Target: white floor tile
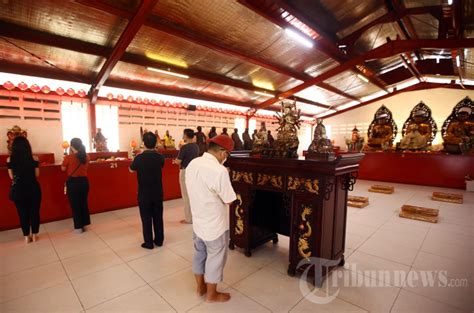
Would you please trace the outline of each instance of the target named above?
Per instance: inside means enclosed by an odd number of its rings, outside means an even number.
[[[117,297],[146,284],[144,280],[142,279],[126,265],[122,264],[109,268],[105,270],[81,277],[72,281],[72,282],[82,304],[87,309],[113,298]]]
[[[145,256],[135,260],[129,262],[130,267],[134,269],[144,280],[148,282],[152,282],[157,280],[165,276],[169,275],[186,268],[191,266],[191,263],[168,249],[164,248],[158,248],[158,252],[151,255]]]
[[[188,268],[160,279],[150,284],[152,288],[156,290],[159,294],[179,312],[184,312],[203,302],[205,298],[198,295],[196,291],[196,284],[193,272],[190,268]],[[218,284],[218,290],[223,290],[227,286],[223,284]]]
[[[39,242],[25,245],[19,229],[0,232],[0,312],[154,312],[158,311],[225,312],[352,312],[399,312],[467,312],[474,309],[472,283],[474,275],[474,194],[457,190],[420,186],[386,183],[395,186],[396,192],[391,195],[368,193],[369,186],[380,182],[358,181],[352,194],[369,197],[370,205],[363,209],[349,208],[346,243],[346,265],[331,274],[330,278],[348,273],[362,279],[360,287],[351,287],[351,282],[339,284],[339,294],[330,302],[324,305],[317,302],[328,297],[322,288],[299,289],[309,285],[287,275],[289,238],[281,235],[278,245],[268,243],[254,250],[250,258],[245,257],[241,249],[230,250],[220,290],[230,290],[232,301],[222,304],[208,304],[195,293],[195,282],[191,267],[193,253],[192,226],[178,223],[183,217],[183,203],[181,199],[164,202],[165,240],[163,247],[150,250],[139,247],[143,242],[138,207],[91,215],[90,231],[80,235],[72,233],[73,224],[71,219],[41,225]],[[423,271],[446,271],[448,279],[467,279],[468,286],[464,288],[425,287],[420,283],[399,288],[393,275],[410,271],[420,276]],[[440,222],[435,224],[400,218],[397,213],[403,204],[413,204],[440,209]],[[433,191],[463,193],[465,202],[460,205],[432,201],[430,197]],[[329,295],[337,288],[329,288]],[[331,286],[327,279],[324,286]]]
[[[4,303],[0,305],[0,312],[7,313],[54,313],[52,312],[61,313],[74,313],[81,312],[83,308],[70,282],[65,282],[56,286],[39,291],[9,302]]]
[[[275,312],[286,312],[292,308],[305,294],[302,294],[299,287],[300,280],[295,277],[290,277],[270,269],[263,269],[234,285],[235,289]]]
[[[63,260],[63,264],[66,271],[68,275],[71,280],[96,272],[112,267],[119,264],[124,263],[112,250],[108,248],[103,249],[96,250],[84,254]]]
[[[67,281],[68,279],[61,264],[58,262],[44,265],[7,275],[0,278],[0,303],[27,295],[31,293],[39,291],[43,289],[55,286]]]
[[[456,308],[434,300],[428,298],[402,289],[395,303],[391,313],[460,313],[467,312]]]
[[[87,313],[104,313],[109,312],[134,313],[139,312],[143,313],[162,312],[175,312],[175,310],[159,295],[150,287],[146,285],[120,296],[87,310]]]

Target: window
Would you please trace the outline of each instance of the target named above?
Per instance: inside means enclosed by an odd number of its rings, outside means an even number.
[[[61,108],[62,127],[63,135],[63,140],[71,141],[70,140],[76,137],[81,139],[88,152],[90,151],[89,129],[88,122],[88,115],[87,104],[79,102],[71,101],[62,101]]]
[[[101,129],[102,134],[107,138],[107,146],[110,151],[119,151],[119,140],[118,117],[118,107],[109,105],[96,105],[96,127]]]

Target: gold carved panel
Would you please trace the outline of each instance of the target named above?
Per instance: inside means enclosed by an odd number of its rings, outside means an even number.
[[[257,177],[257,185],[260,186],[269,185],[275,188],[282,189],[283,187],[283,179],[281,175],[277,175],[261,174],[259,173]]]
[[[253,184],[253,176],[252,172],[236,171],[232,171],[232,175],[231,178],[233,182],[243,182],[249,184]]]
[[[236,204],[235,209],[236,224],[234,229],[235,235],[242,235],[244,231],[244,223],[243,216],[244,212],[242,208],[242,199],[240,194],[235,195],[237,196],[238,204]]]
[[[302,178],[298,177],[288,176],[288,190],[299,190],[306,191],[313,194],[319,194],[319,183],[317,179]]]
[[[298,240],[298,250],[300,257],[307,258],[311,257],[312,253],[309,242],[309,238],[311,237],[312,233],[312,229],[308,218],[312,213],[312,208],[308,206],[304,206],[300,216],[301,220],[299,225],[299,229],[300,233]]]

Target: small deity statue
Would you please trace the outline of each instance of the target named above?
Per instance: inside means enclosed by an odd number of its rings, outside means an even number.
[[[381,149],[386,150],[392,148],[393,140],[397,132],[397,128],[392,118],[391,111],[383,105],[378,109],[371,124],[370,124],[368,132],[368,147],[372,149]]]
[[[262,121],[260,130],[257,132],[254,140],[252,153],[254,154],[258,154],[263,152],[264,148],[268,148],[268,136],[265,124],[266,123]]]
[[[327,138],[325,126],[323,124],[323,119],[317,119],[317,125],[314,131],[314,136],[313,140],[308,149],[307,154],[307,158],[317,158],[330,159],[334,157],[333,146],[330,139]]]
[[[175,141],[171,135],[170,135],[168,130],[167,130],[164,137],[164,142],[165,148],[175,148]]]
[[[7,148],[9,153],[11,153],[12,146],[13,140],[17,137],[21,136],[26,138],[27,136],[27,131],[20,128],[19,126],[15,125],[10,129],[8,129],[7,134]]]
[[[157,138],[156,150],[157,149],[161,149],[165,146],[163,146],[163,141],[160,137],[158,131],[159,130],[155,130],[155,135]]]
[[[361,135],[360,137],[359,131],[355,125],[354,128],[352,131],[352,135],[350,140],[347,140],[346,138],[346,143],[348,148],[348,152],[359,152],[362,150],[364,143],[364,139]]]
[[[279,125],[277,129],[277,138],[274,144],[275,150],[275,154],[277,157],[294,158],[298,157],[297,151],[299,144],[298,134],[298,130],[300,127],[300,120],[301,112],[296,107],[296,101],[292,102],[281,102],[282,109],[281,110],[281,115],[277,113],[277,118]],[[267,133],[270,135],[270,132]]]
[[[474,103],[467,97],[456,105],[451,114],[444,123],[442,129],[442,134],[444,142],[443,145],[446,151],[452,153],[468,153],[474,145]]]
[[[96,151],[97,152],[107,152],[109,151],[107,147],[107,138],[102,134],[101,129],[102,128],[97,128],[97,132],[93,137],[93,144]]]
[[[437,126],[431,115],[431,109],[422,102],[421,102],[413,108],[409,117],[404,124],[402,132],[403,137],[398,146],[399,149],[420,150],[427,149],[431,144],[436,135],[437,130]]]

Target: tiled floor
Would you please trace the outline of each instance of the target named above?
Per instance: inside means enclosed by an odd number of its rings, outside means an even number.
[[[474,311],[474,193],[464,193],[464,204],[460,205],[431,201],[429,196],[434,191],[444,191],[440,188],[392,184],[397,188],[393,195],[367,193],[368,186],[375,182],[359,181],[351,194],[370,197],[370,205],[363,209],[349,208],[346,244],[346,265],[333,273],[321,289],[310,287],[304,282],[286,275],[288,239],[282,236],[278,245],[269,244],[256,250],[250,259],[239,251],[231,251],[225,270],[224,287],[232,296],[231,302],[223,304],[208,304],[195,294],[191,263],[193,251],[191,226],[178,224],[182,214],[182,200],[165,202],[165,246],[159,249],[147,250],[140,248],[141,238],[140,224],[137,207],[93,215],[91,230],[81,235],[71,233],[72,221],[66,220],[42,225],[40,242],[24,245],[18,229],[0,232],[0,312],[226,312],[470,312]],[[434,224],[398,218],[397,214],[401,204],[411,204],[440,209],[440,223]],[[468,285],[459,287],[445,287],[437,283],[445,281]],[[432,281],[425,275],[445,270]],[[355,280],[350,283],[344,281],[348,276]],[[354,286],[354,281],[363,283]]]

